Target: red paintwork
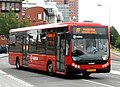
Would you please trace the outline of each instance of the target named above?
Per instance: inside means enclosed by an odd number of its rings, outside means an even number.
[[[56,72],[56,56],[54,55],[36,54],[28,54],[28,67],[31,68],[35,69],[40,70],[46,71],[47,69],[47,64],[48,60],[51,60],[53,65],[53,71],[54,73],[58,73],[60,72]],[[48,28],[49,26],[49,28],[53,27],[57,27],[57,26],[58,25],[58,27],[60,27],[68,26],[68,30],[70,33],[70,26],[100,26],[109,28],[106,26],[104,26],[98,23],[83,23],[73,22],[75,23],[71,22],[66,22],[68,23],[62,23],[55,25],[56,24],[48,24],[48,26],[46,25],[38,26],[39,28],[36,28],[37,26],[34,26],[33,29],[34,31],[34,28],[37,29],[45,29],[46,27]],[[16,61],[16,57],[19,57],[20,61],[20,66],[24,66],[22,64],[22,53],[9,52],[9,62],[10,64],[15,65]],[[67,65],[72,65],[73,61],[71,57],[72,50],[72,46],[70,43],[70,49],[69,47],[70,51],[69,56],[66,56],[65,59],[65,68],[66,66]],[[100,65],[80,65],[80,70],[82,70],[89,69],[91,66],[96,69],[101,69],[102,67],[103,69],[102,64],[98,64]],[[28,30],[32,28],[33,27],[28,27],[30,28],[20,28],[20,30],[18,29],[19,30],[12,29],[14,30],[10,30],[10,32],[16,32]],[[109,40],[110,43],[110,30],[108,30]],[[37,60],[33,60],[33,59],[31,60],[32,57],[36,57]],[[110,65],[110,59],[109,57],[108,62]],[[65,73],[64,71],[63,73]],[[110,47],[110,44],[109,45]],[[66,72],[66,69],[65,70]]]
[[[38,54],[29,54],[28,59],[28,65],[29,63],[28,67],[35,69],[46,71],[47,69],[47,61],[50,59],[52,61],[53,67],[56,67],[55,66],[55,60],[56,62],[55,58],[56,60],[55,56],[50,55]],[[38,57],[38,60],[31,60],[31,56],[34,57]],[[54,73],[56,71],[55,68],[53,70]]]
[[[16,58],[18,57],[20,61],[20,66],[22,66],[22,53],[9,52],[9,64],[14,65],[16,64]]]
[[[46,71],[47,69],[47,61],[50,60],[51,60],[54,68],[53,67],[53,72],[56,72],[56,67],[55,69],[56,65],[55,63],[56,59],[55,56],[50,55],[36,54],[29,54],[28,57],[28,67],[31,68],[35,69],[40,70]],[[9,52],[9,64],[14,65],[16,64],[16,58],[18,57],[20,60],[20,66],[24,66],[22,64],[22,53]],[[34,57],[38,57],[38,60],[31,60],[31,56]]]
[[[99,64],[97,65],[81,65],[80,68],[82,70],[91,69],[91,67],[94,69],[103,69],[102,65],[104,64]],[[108,62],[109,64],[111,63],[109,62]]]

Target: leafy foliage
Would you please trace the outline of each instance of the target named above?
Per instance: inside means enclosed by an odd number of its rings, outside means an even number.
[[[9,30],[13,28],[17,28],[19,24],[18,19],[14,12],[10,11],[11,12],[5,13],[0,15],[0,35],[5,35],[8,39],[9,31]]]
[[[115,46],[120,49],[120,35],[119,35],[115,43]]]
[[[24,18],[22,22],[19,22],[19,20],[15,13],[12,11],[10,11],[5,13],[0,14],[0,35],[5,35],[8,39],[9,35],[9,31],[10,29],[14,29],[20,27],[30,26],[29,22],[25,19]]]
[[[115,46],[116,41],[119,35],[119,34],[113,25],[112,27],[111,25],[110,30],[110,34],[113,35],[113,40],[111,44],[113,45],[111,46]]]
[[[20,24],[20,27],[26,27],[30,26],[30,24],[28,20],[24,18]]]

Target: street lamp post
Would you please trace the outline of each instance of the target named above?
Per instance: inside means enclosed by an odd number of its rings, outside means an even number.
[[[110,28],[110,9],[111,8],[107,7],[109,12],[108,11],[109,21],[108,19],[109,26]],[[104,6],[101,4],[97,4],[97,6]]]

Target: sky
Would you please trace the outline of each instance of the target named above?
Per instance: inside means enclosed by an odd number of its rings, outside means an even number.
[[[85,20],[89,20],[95,22],[110,26],[114,26],[120,35],[120,21],[119,23],[120,18],[120,14],[119,7],[120,9],[119,0],[79,0],[79,21],[81,22]],[[103,6],[97,6],[97,4],[101,4]]]

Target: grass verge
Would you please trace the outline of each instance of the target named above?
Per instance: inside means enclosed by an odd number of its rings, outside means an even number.
[[[115,52],[119,52],[120,54],[120,49],[116,48],[111,48],[110,47],[111,51]]]

